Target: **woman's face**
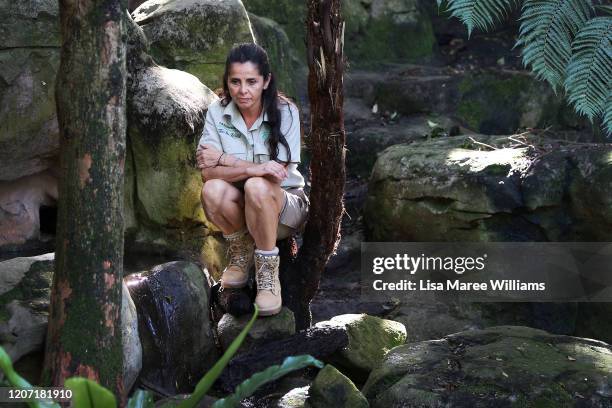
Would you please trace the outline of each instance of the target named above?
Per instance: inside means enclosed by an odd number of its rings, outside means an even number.
[[[244,63],[231,63],[228,78],[228,87],[231,98],[242,112],[248,111],[256,113],[260,113],[262,106],[262,94],[264,89],[267,89],[270,79],[270,75],[266,80],[260,73],[258,67],[253,63],[248,61]]]

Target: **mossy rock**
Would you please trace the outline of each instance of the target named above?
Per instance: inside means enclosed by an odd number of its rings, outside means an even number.
[[[279,313],[272,316],[260,317],[256,320],[240,348],[240,352],[245,352],[253,348],[266,343],[267,341],[276,340],[292,336],[295,332],[295,318],[293,312],[284,306]],[[238,336],[241,331],[247,324],[251,318],[251,315],[245,315],[237,317],[226,312],[218,323],[217,330],[219,341],[223,349],[226,350],[234,339]]]
[[[0,53],[0,65],[2,69],[0,73],[0,124],[0,180],[12,180],[42,171],[53,166],[53,159],[59,148],[59,134],[54,96],[56,72],[59,66],[60,45],[59,6],[57,1],[41,0],[18,2],[7,0],[0,0],[0,13],[3,17],[0,23],[0,35],[3,44]]]
[[[403,406],[471,406],[475,407],[504,406],[510,407],[579,406],[588,400],[588,407],[609,407],[612,402],[612,394],[600,391],[610,389],[612,382],[612,347],[605,343],[587,339],[549,334],[543,331],[521,326],[501,326],[483,330],[476,330],[457,333],[437,340],[408,344],[395,348],[388,353],[381,367],[373,371],[362,391],[374,407]]]
[[[333,326],[346,328],[348,334],[349,344],[331,361],[340,368],[352,379],[359,381],[365,380],[370,371],[379,365],[387,352],[394,347],[403,344],[406,339],[406,328],[401,323],[365,314],[347,314],[334,317],[330,320],[317,323],[317,327]]]
[[[306,91],[306,80],[308,72],[303,60],[298,57],[291,44],[286,33],[282,27],[271,19],[258,16],[249,12],[249,17],[257,43],[263,47],[267,52],[269,57],[272,71],[276,76],[277,82],[277,89],[292,98],[300,100],[305,97]]]
[[[151,46],[151,55],[159,64],[191,73],[210,88],[215,89],[221,87],[221,80],[228,51],[236,44],[254,41],[248,17],[245,8],[239,0],[179,0],[175,1],[157,0],[149,0],[138,7],[132,14],[136,22],[142,27]]]
[[[333,366],[328,364],[322,369],[318,373],[309,389],[309,393],[308,404],[314,408],[325,408],[329,407],[344,408],[366,408],[370,406],[365,398],[349,378],[345,376]]]
[[[610,237],[612,218],[609,210],[611,202],[610,183],[605,181],[612,168],[610,160],[611,148],[605,145],[593,145],[578,149],[565,148],[550,152],[540,158],[526,147],[511,147],[507,137],[474,135],[475,144],[469,137],[459,136],[392,146],[379,155],[373,170],[364,215],[367,239],[372,241],[607,241]],[[547,139],[530,136],[533,144],[545,144]],[[494,146],[495,150],[488,149],[477,143]],[[588,210],[594,206],[601,211]],[[601,182],[592,183],[593,177]]]
[[[378,0],[368,1],[351,0],[342,2],[342,12],[346,22],[344,50],[351,65],[358,66],[368,66],[377,65],[382,62],[403,61],[415,61],[428,57],[432,54],[435,43],[431,21],[416,0]],[[244,0],[246,10],[259,16],[270,18],[280,24],[285,31],[299,58],[305,60],[306,50],[305,46],[306,32],[305,28],[306,10],[305,3],[298,0],[284,0],[276,2],[261,0]]]
[[[587,126],[586,121],[578,117],[561,97],[556,95],[547,83],[539,81],[527,72],[501,73],[491,71],[464,76],[458,87],[460,98],[456,110],[458,117],[465,121],[469,128],[484,134],[502,134],[511,133],[521,128],[542,128],[552,125],[567,127]]]

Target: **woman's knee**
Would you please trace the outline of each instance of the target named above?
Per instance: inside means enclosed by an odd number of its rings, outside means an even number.
[[[207,209],[215,211],[217,208],[222,207],[227,201],[234,201],[240,203],[242,199],[241,194],[235,187],[228,182],[218,179],[212,179],[205,182],[202,188],[201,200],[204,207]]]
[[[275,200],[275,193],[274,184],[262,177],[252,177],[247,179],[244,186],[245,196],[247,201],[255,201]]]

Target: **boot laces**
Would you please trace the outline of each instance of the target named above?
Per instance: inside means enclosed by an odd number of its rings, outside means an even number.
[[[248,268],[249,260],[249,252],[248,244],[246,235],[238,238],[229,239],[229,245],[228,252],[230,259],[227,267],[234,266],[240,268],[241,270],[245,270]]]
[[[275,275],[277,264],[276,257],[272,257],[260,256],[261,263],[257,271],[256,276],[257,286],[258,290],[270,290],[274,293],[276,292],[276,288]]]

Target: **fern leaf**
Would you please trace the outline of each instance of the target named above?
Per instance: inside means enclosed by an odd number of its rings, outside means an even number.
[[[606,101],[605,108],[603,118],[603,125],[607,134],[608,138],[612,136],[612,91],[607,94],[609,95],[608,96]]]
[[[521,23],[517,45],[523,45],[522,56],[524,66],[530,65],[538,79],[546,79],[556,92],[556,87],[562,84],[565,78],[566,66],[571,57],[572,41],[577,32],[584,26],[594,12],[591,0],[526,0],[522,8]]]
[[[572,57],[567,67],[567,77],[564,84],[569,102],[573,104],[577,112],[585,115],[592,121],[595,116],[602,114],[607,110],[606,102],[609,106],[609,97],[612,87],[612,17],[596,17],[589,21],[578,33],[572,45]]]
[[[501,21],[510,9],[512,5],[516,3],[516,0],[447,0],[447,8],[453,17],[457,17],[466,25],[469,37],[475,27],[476,28],[486,31],[495,25],[495,20]],[[438,5],[440,6],[443,1],[439,0]]]

